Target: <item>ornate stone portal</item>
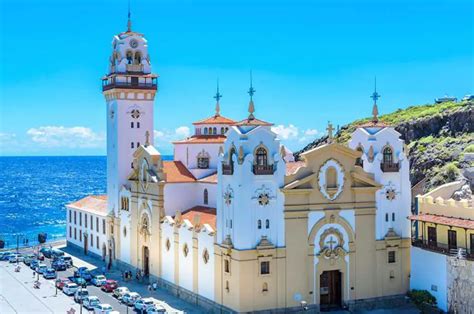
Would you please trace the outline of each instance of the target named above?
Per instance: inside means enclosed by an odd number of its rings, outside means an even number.
[[[347,254],[343,248],[344,243],[344,239],[342,233],[337,229],[333,227],[330,227],[323,232],[320,237],[319,244],[321,249],[318,255],[331,260],[331,262],[336,259]]]

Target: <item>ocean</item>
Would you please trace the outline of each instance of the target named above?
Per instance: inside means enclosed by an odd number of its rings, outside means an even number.
[[[64,239],[66,234],[66,212],[65,205],[88,195],[106,193],[106,156],[78,156],[76,157],[0,157],[0,239],[5,241],[6,247],[16,247],[17,239],[20,246],[27,244],[31,245],[37,243],[38,233],[46,233],[48,241]],[[164,160],[172,159],[172,156],[163,156]]]

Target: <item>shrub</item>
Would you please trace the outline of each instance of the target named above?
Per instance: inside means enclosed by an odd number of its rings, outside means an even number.
[[[410,291],[409,290],[408,295],[415,305],[419,306],[423,304],[436,305],[437,302],[436,299],[429,291],[425,290],[418,290],[414,289]]]
[[[467,146],[464,150],[464,152],[469,153],[474,153],[474,144],[471,144]]]

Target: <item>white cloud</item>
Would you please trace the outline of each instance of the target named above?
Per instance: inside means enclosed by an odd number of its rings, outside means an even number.
[[[27,131],[27,135],[31,138],[32,141],[43,147],[49,147],[51,148],[56,147],[79,148],[97,148],[105,146],[105,135],[102,133],[96,133],[90,128],[79,126],[74,127],[52,126],[43,126],[36,128],[31,128]]]
[[[295,126],[291,124],[287,125],[289,126],[282,125],[278,125],[274,127],[272,127],[272,131],[278,134],[279,138],[283,140],[297,139],[299,133],[299,129]]]
[[[15,139],[16,138],[16,134],[14,133],[8,133],[0,132],[0,143],[7,143]]]
[[[186,126],[179,126],[175,131],[176,135],[184,138],[189,137],[190,133],[190,128]]]
[[[304,135],[309,136],[314,136],[318,134],[318,131],[315,129],[307,129],[304,133]]]
[[[154,130],[154,145],[157,147],[162,149],[161,153],[169,153],[173,151],[172,142],[175,141],[185,139],[191,135],[191,131],[189,127],[185,126],[181,126],[173,130],[166,129],[158,130]]]

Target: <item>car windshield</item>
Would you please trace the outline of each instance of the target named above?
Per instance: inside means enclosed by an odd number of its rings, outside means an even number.
[[[86,290],[87,291],[83,291],[85,290],[81,291],[80,290],[79,295],[84,296],[88,295],[88,291]]]
[[[75,284],[69,284],[68,287],[71,288],[76,288],[79,287]]]
[[[144,300],[143,302],[146,304],[153,304],[153,300]]]
[[[105,310],[112,310],[112,306],[108,305],[102,305],[102,309]]]

